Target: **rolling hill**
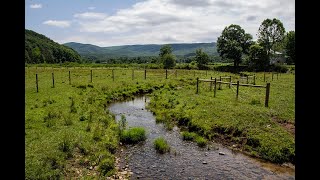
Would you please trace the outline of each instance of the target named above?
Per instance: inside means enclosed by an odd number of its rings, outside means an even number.
[[[34,32],[35,31],[25,29],[25,63],[50,63],[71,62],[79,62],[81,61],[81,57],[76,51],[69,47],[60,44],[55,42],[47,37],[41,34]]]
[[[160,44],[133,45],[112,46],[108,47],[101,47],[89,44],[85,44],[73,42],[69,42],[64,44],[64,45],[74,49],[82,56],[87,58],[90,57],[96,59],[116,57],[133,57],[154,56],[158,56],[160,49],[162,45]],[[170,44],[173,50],[173,54],[179,57],[183,57],[194,56],[196,49],[200,48],[209,55],[218,55],[216,48],[216,43],[188,43],[174,44]]]

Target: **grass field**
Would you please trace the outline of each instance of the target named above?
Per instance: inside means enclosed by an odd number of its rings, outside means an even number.
[[[222,85],[222,90],[218,90],[215,98],[208,83],[201,82],[199,94],[195,94],[196,90],[196,77],[207,78],[231,75],[234,83],[240,75],[211,71],[185,70],[168,70],[166,80],[166,71],[162,69],[152,70],[147,69],[146,80],[144,69],[125,69],[117,68],[113,70],[104,68],[94,68],[91,83],[90,69],[77,67],[63,68],[41,67],[25,67],[25,125],[26,163],[25,170],[27,179],[69,178],[108,176],[115,172],[114,165],[115,153],[119,143],[118,126],[113,115],[107,109],[109,103],[133,97],[137,94],[151,93],[151,101],[149,109],[155,113],[157,120],[164,122],[169,130],[175,122],[185,127],[189,131],[193,131],[209,140],[215,139],[227,144],[237,144],[239,149],[273,162],[293,162],[295,154],[294,141],[294,135],[291,131],[295,120],[295,84],[294,75],[289,73],[283,74],[271,81],[271,74],[268,74],[266,80],[271,83],[269,107],[264,107],[265,89],[240,87],[238,101],[235,100],[235,87],[233,86],[229,89],[228,85]],[[266,85],[263,79],[263,73],[257,73],[256,84]],[[52,87],[52,72],[54,73],[55,88]],[[36,88],[36,74],[38,74],[38,94]],[[71,84],[69,84],[69,70],[71,75]]]

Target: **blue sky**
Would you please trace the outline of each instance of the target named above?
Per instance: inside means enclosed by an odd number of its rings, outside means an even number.
[[[225,27],[231,24],[238,24],[248,33],[250,33],[256,40],[256,35],[259,27],[263,20],[267,18],[276,18],[283,22],[286,31],[295,30],[295,0],[112,0],[25,0],[25,28],[30,29],[42,34],[59,43],[74,42],[87,43],[102,46],[107,46],[131,44],[154,44],[177,43],[208,42],[215,42]]]

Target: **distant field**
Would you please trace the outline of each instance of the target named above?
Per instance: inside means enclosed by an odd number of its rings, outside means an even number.
[[[295,155],[294,129],[295,113],[295,76],[291,73],[276,75],[272,78],[271,73],[266,74],[266,82],[264,82],[264,73],[256,73],[256,84],[266,85],[267,81],[271,83],[269,107],[264,107],[265,89],[240,87],[238,101],[235,100],[235,86],[222,85],[222,90],[217,90],[216,98],[210,90],[210,84],[202,82],[199,85],[199,94],[195,94],[196,90],[196,78],[210,79],[210,77],[217,78],[221,76],[232,76],[232,81],[236,82],[241,76],[234,74],[214,71],[196,70],[172,70],[146,69],[146,80],[144,69],[138,69],[117,68],[117,69],[78,67],[60,68],[58,65],[54,67],[25,67],[25,109],[26,175],[26,179],[44,179],[61,177],[68,178],[107,176],[112,174],[116,171],[113,166],[116,150],[119,142],[118,127],[112,114],[106,108],[111,101],[131,98],[140,93],[151,93],[151,101],[149,109],[155,113],[158,119],[162,119],[169,129],[173,123],[178,123],[184,119],[188,122],[180,124],[190,130],[210,140],[216,140],[229,145],[238,143],[238,148],[251,154],[275,162],[292,162]],[[38,94],[36,87],[36,73],[38,77]],[[53,89],[52,73],[54,73],[54,87]],[[69,70],[71,77],[71,84],[69,84]],[[242,79],[240,83],[246,83],[246,79]],[[247,72],[243,72],[247,74],[254,74]]]

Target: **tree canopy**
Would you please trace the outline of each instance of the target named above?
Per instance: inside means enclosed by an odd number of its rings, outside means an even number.
[[[250,67],[258,71],[265,70],[267,70],[266,69],[268,65],[268,61],[267,54],[264,48],[258,44],[254,44],[250,46],[249,51],[249,55]]]
[[[197,63],[198,68],[200,69],[204,69],[208,68],[205,66],[207,65],[209,61],[209,57],[207,53],[206,55],[206,53],[201,50],[203,49],[197,49],[196,52],[195,60]]]
[[[275,18],[273,19],[265,19],[260,26],[258,32],[257,37],[258,35],[258,42],[266,51],[268,56],[268,60],[270,57],[270,51],[273,50],[274,46],[278,43],[281,43],[284,37],[285,31],[285,29],[282,22],[279,20]]]
[[[79,54],[74,50],[73,49],[63,45],[61,45],[57,43],[43,35],[30,30],[25,29],[25,63],[45,63],[76,62],[80,62],[81,58]]]
[[[161,61],[163,64],[165,69],[172,68],[176,65],[176,59],[174,55],[172,53],[172,49],[170,45],[163,45],[160,49],[159,58],[160,56]]]
[[[296,56],[295,55],[295,31],[290,31],[286,34],[284,44],[285,44],[284,46],[286,53],[288,57],[287,59],[287,63],[290,64],[295,63]]]
[[[222,33],[220,37],[218,37],[217,44],[217,50],[219,54],[222,58],[232,59],[234,62],[234,66],[237,67],[241,62],[242,54],[248,54],[248,50],[252,42],[252,36],[249,34],[245,33],[245,30],[240,27],[239,25],[231,24],[231,25],[225,28]]]

